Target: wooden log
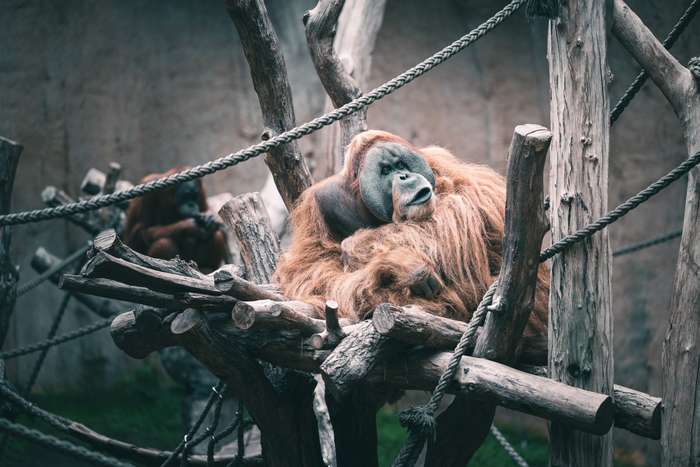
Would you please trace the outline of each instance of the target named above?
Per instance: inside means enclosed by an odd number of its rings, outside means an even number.
[[[554,242],[592,222],[606,213],[608,208],[609,114],[607,51],[607,15],[610,11],[606,2],[582,0],[575,2],[560,2],[556,18],[549,20],[548,52],[552,131],[550,189],[552,236]],[[587,240],[554,257],[551,266],[549,333],[549,365],[551,378],[571,385],[606,394],[613,394],[613,377],[611,288],[610,275],[611,254],[607,230],[603,230]],[[550,430],[551,447],[550,460],[551,465],[590,466],[612,466],[612,434],[596,437],[574,431],[557,423],[552,423]]]
[[[0,348],[2,347],[9,329],[9,321],[14,309],[18,276],[18,270],[10,255],[11,235],[11,230],[9,226],[0,228]],[[9,214],[11,207],[11,199],[16,171],[23,148],[20,144],[0,136],[0,215]]]
[[[170,321],[162,319],[162,313],[151,308],[139,307],[139,308],[117,315],[112,322],[110,330],[112,339],[117,347],[133,358],[143,359],[153,352],[169,346],[175,345],[176,341],[170,332]]]
[[[371,65],[371,58],[377,34],[382,24],[386,0],[320,0],[315,7],[304,15],[304,21],[308,47],[318,76],[329,97],[324,109],[337,108],[360,96],[369,76]],[[332,125],[325,145],[325,151],[328,155],[327,176],[336,173],[343,167],[345,148],[356,134],[367,129],[366,116],[366,108],[340,121],[340,125]]]
[[[377,363],[391,354],[394,349],[401,347],[395,342],[377,332],[374,328],[371,321],[363,321],[356,326],[337,346],[324,361],[320,369],[326,381],[327,389],[331,391],[335,397],[341,400],[350,393],[355,385],[362,381]],[[390,306],[384,304],[379,307]]]
[[[542,239],[548,228],[544,210],[543,172],[549,145],[552,135],[547,129],[539,125],[519,125],[515,128],[509,151],[506,182],[507,192],[502,260],[497,287],[490,310],[486,317],[482,332],[477,339],[473,355],[508,364],[514,361],[521,336],[534,305]],[[454,405],[443,412],[438,418],[436,441],[429,446],[426,457],[427,465],[465,465],[481,445],[488,434],[495,414],[496,405],[468,399],[460,400],[461,394]]]
[[[99,301],[87,295],[80,293],[73,293],[72,297],[93,313],[103,318],[114,316],[118,311],[116,306],[107,300],[103,300]],[[30,262],[31,267],[38,273],[42,273],[53,267],[59,263],[61,259],[51,253],[43,247],[39,247],[35,252]],[[48,279],[58,287],[62,273],[56,273]]]
[[[277,36],[268,16],[264,2],[260,0],[227,0],[226,7],[239,35],[244,52],[250,68],[251,75],[261,108],[265,128],[263,140],[295,127],[295,120],[293,102],[284,59]],[[296,141],[274,149],[266,158],[266,162],[272,173],[276,184],[288,210],[292,209],[294,202],[306,188],[312,184],[311,174],[299,150]]]
[[[212,274],[216,288],[222,293],[233,297],[240,300],[264,300],[285,301],[284,297],[279,294],[276,288],[272,287],[268,284],[259,285],[241,278],[237,275],[224,268],[221,268]]]
[[[279,242],[271,226],[270,220],[259,193],[247,193],[236,197],[229,201],[220,209],[219,214],[231,232],[234,232],[239,241],[241,249],[241,256],[245,269],[246,279],[256,283],[265,283],[270,281],[274,272],[280,251]]]
[[[601,434],[609,431],[612,425],[614,412],[613,401],[610,396],[587,391],[523,372],[499,363],[477,357],[463,357],[451,391],[477,398],[482,403],[494,403],[533,415],[556,421],[589,433]],[[432,389],[446,367],[450,357],[449,353],[428,354],[417,352],[377,366],[368,379],[374,382],[381,381],[399,385],[405,388],[428,390]]]
[[[663,467],[684,467],[696,464],[700,458],[700,389],[697,370],[700,366],[700,352],[696,351],[700,343],[700,316],[697,311],[700,307],[700,245],[700,170],[696,167],[689,173],[686,196],[683,230],[674,280],[668,328],[664,341],[662,357],[663,376],[662,395],[663,401],[661,439],[662,463]],[[615,36],[644,69],[666,97],[680,120],[688,153],[692,155],[700,151],[700,84],[693,77],[692,73],[675,59],[654,36],[634,12],[621,0],[613,0],[612,28]]]
[[[244,330],[252,327],[272,329],[297,329],[305,335],[309,335],[323,331],[325,327],[324,321],[311,316],[315,314],[313,306],[300,301],[289,301],[281,302],[269,300],[260,300],[248,302],[238,302],[233,308],[231,315],[234,324],[240,329]]]
[[[382,335],[413,345],[423,345],[430,348],[445,350],[454,348],[467,328],[466,323],[434,315],[427,312],[416,306],[406,306],[402,307],[383,307],[374,311],[372,321],[375,328]]]
[[[325,349],[334,347],[348,334],[342,327],[339,319],[338,318],[338,303],[332,300],[328,300],[325,304],[325,329],[319,333],[312,335],[307,341],[314,349]]]
[[[76,275],[70,275],[64,274],[59,281],[59,288],[119,300],[172,310],[182,310],[189,307],[199,308],[205,311],[228,311],[238,302],[234,298],[224,295],[215,296],[190,292],[172,294],[155,291],[149,288],[126,284],[108,279],[96,278],[88,278]]]
[[[107,278],[127,284],[133,284],[150,288],[154,290],[168,293],[188,291],[213,295],[221,295],[220,291],[215,287],[213,278],[206,276],[199,278],[185,276],[173,273],[160,271],[113,256],[103,251],[99,251],[86,262],[81,271],[81,275],[91,278]]]
[[[103,172],[94,168],[90,168],[83,179],[80,186],[80,190],[87,195],[94,196],[103,192],[107,179],[107,175]],[[132,183],[125,180],[118,180],[115,185],[113,191],[123,191],[133,187]]]
[[[662,399],[631,389],[618,385],[614,385],[613,392],[615,411],[615,426],[627,430],[644,437],[657,440],[661,438],[661,425]]]
[[[93,241],[93,249],[88,253],[88,257],[92,259],[99,251],[104,252],[114,257],[119,258],[134,264],[162,272],[183,275],[189,277],[201,279],[205,279],[207,276],[200,272],[195,263],[183,260],[179,258],[168,260],[154,258],[137,252],[132,249],[123,243],[114,229],[107,229],[96,235]]]
[[[95,235],[102,230],[96,217],[93,213],[76,213],[65,217],[67,220],[80,227],[91,235]],[[50,207],[56,207],[65,204],[69,204],[77,201],[63,191],[53,186],[48,186],[42,191],[41,195],[43,202]]]

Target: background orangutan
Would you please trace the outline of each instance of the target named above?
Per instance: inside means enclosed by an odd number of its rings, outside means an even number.
[[[183,259],[194,261],[204,273],[218,268],[226,255],[226,242],[224,233],[208,210],[206,193],[200,179],[189,182],[147,194],[130,202],[126,215],[126,222],[123,234],[126,243],[137,251],[156,258],[169,259],[179,256]],[[187,167],[176,167],[164,173],[148,175],[142,179],[141,184],[169,176]]]
[[[275,276],[286,296],[314,304],[321,315],[325,299],[337,300],[343,317],[360,319],[384,301],[398,305],[415,304],[434,314],[467,321],[500,270],[506,198],[504,178],[488,167],[461,162],[445,149],[434,146],[419,149],[398,136],[383,131],[366,131],[356,136],[348,147],[343,171],[314,185],[303,193],[291,215],[293,238],[290,248],[280,259]],[[534,308],[524,334],[524,344],[541,358],[546,355],[546,337],[548,294],[548,274],[545,267],[540,267]]]

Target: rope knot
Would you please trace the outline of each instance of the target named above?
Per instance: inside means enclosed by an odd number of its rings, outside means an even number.
[[[420,434],[422,438],[432,437],[430,438],[434,439],[436,434],[436,421],[432,411],[429,407],[422,405],[403,410],[398,417],[401,425],[412,433]]]
[[[687,68],[690,70],[692,74],[696,81],[700,82],[700,56],[698,57],[694,57],[689,60]]]

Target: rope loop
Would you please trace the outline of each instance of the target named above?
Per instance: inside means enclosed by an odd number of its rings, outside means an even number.
[[[429,438],[434,440],[436,436],[436,422],[435,417],[431,409],[426,405],[418,405],[420,406],[411,407],[402,411],[399,415],[399,423],[410,432],[418,435],[424,439]]]

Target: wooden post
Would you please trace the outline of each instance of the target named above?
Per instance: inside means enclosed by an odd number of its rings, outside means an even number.
[[[606,1],[580,0],[575,2],[559,2],[558,17],[549,21],[548,53],[551,96],[551,112],[552,140],[550,185],[552,240],[556,241],[595,220],[607,211],[609,128],[609,108],[607,86]],[[549,371],[553,379],[603,394],[613,394],[613,345],[610,272],[611,256],[608,235],[605,230],[555,257],[552,262],[549,333]],[[612,466],[612,435],[591,436],[553,422],[550,426],[550,465],[555,466]]]
[[[294,127],[295,121],[293,102],[284,59],[277,36],[271,23],[263,0],[227,0],[226,6],[238,32],[245,55],[250,68],[251,75],[261,108],[264,123],[266,127],[262,135],[263,141]],[[295,141],[272,150],[266,158],[266,162],[272,173],[277,187],[288,210],[292,209],[294,202],[299,196],[312,182],[311,175]]]
[[[304,15],[307,41],[314,66],[328,96],[325,107],[326,111],[339,107],[360,96],[369,76],[371,64],[371,57],[377,35],[382,24],[386,0],[320,0],[315,7]],[[326,175],[337,173],[343,166],[345,148],[356,134],[367,129],[367,109],[364,109],[342,120],[336,125],[332,125],[324,146],[327,157]]]
[[[542,239],[548,227],[544,210],[543,171],[552,134],[543,126],[531,124],[516,126],[510,147],[507,174],[507,192],[503,246],[503,258],[500,269],[497,289],[493,299],[492,311],[488,313],[481,333],[477,339],[473,355],[508,364],[513,362],[519,341],[534,305]],[[474,453],[481,445],[491,426],[496,407],[496,403],[485,403],[470,397],[458,396],[450,408],[438,417],[437,435],[435,442],[429,444],[425,464],[435,466],[456,466],[466,464]]]
[[[7,335],[10,317],[14,309],[18,276],[18,271],[10,256],[11,231],[9,226],[0,227],[0,349]],[[6,138],[0,137],[0,214],[4,215],[10,213],[12,190],[16,171],[23,148],[22,146]]]
[[[244,265],[246,278],[250,281],[260,284],[270,282],[273,274],[280,251],[279,241],[272,229],[270,220],[261,197],[258,193],[247,193],[236,197],[229,201],[220,209],[219,214],[231,232],[238,238],[241,250],[241,258]]]
[[[663,385],[662,398],[664,402],[661,431],[662,465],[666,467],[696,467],[700,462],[700,383],[699,379],[700,357],[700,243],[700,170],[697,166],[689,173],[685,209],[683,231],[674,281],[668,327],[663,346]],[[646,71],[668,100],[680,120],[688,153],[692,155],[700,151],[700,78],[681,65],[663,46],[629,7],[621,0],[613,0],[613,33],[627,50]]]

